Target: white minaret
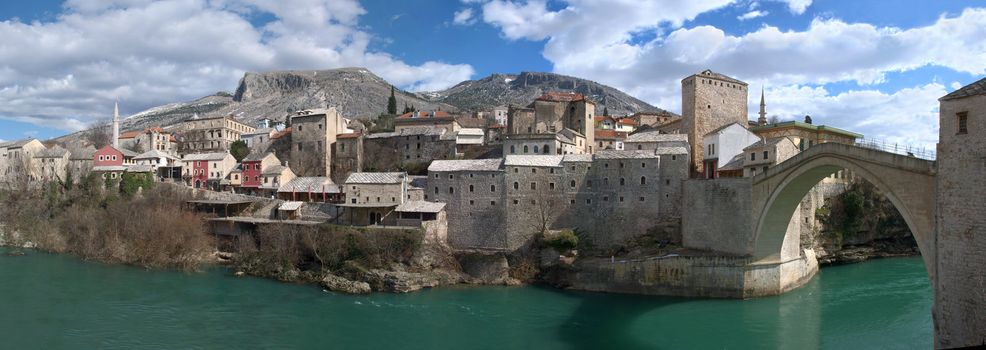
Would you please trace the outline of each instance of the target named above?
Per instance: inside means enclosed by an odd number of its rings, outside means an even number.
[[[758,125],[766,125],[767,123],[765,108],[764,90],[762,86],[761,100],[760,103],[760,109],[759,114]]]
[[[119,149],[119,116],[118,103],[115,103],[114,108],[114,112],[112,124],[113,133],[112,138],[112,146],[117,149]]]

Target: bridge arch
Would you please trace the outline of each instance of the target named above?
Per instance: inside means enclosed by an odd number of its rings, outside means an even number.
[[[930,278],[934,280],[934,250],[935,183],[933,162],[880,151],[841,144],[828,143],[815,146],[777,165],[753,179],[754,193],[755,224],[754,258],[759,261],[783,261],[800,256],[800,235],[797,230],[789,229],[792,217],[800,202],[815,185],[825,178],[843,169],[847,169],[876,186],[899,211],[916,240]]]

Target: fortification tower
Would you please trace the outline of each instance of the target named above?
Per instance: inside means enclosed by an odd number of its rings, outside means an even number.
[[[936,204],[937,211],[935,249],[935,279],[932,283],[935,290],[933,318],[935,323],[937,348],[948,348],[981,345],[986,336],[986,314],[981,307],[986,304],[986,295],[983,291],[986,279],[982,269],[986,266],[986,222],[986,172],[986,77],[940,98],[940,118],[939,141],[937,149]]]
[[[704,135],[718,128],[735,122],[746,127],[748,123],[747,96],[748,83],[708,70],[699,73],[688,77],[681,81],[682,95],[682,130],[687,132],[690,146],[691,168],[692,176],[700,176],[704,170],[702,161],[704,157],[703,142]]]

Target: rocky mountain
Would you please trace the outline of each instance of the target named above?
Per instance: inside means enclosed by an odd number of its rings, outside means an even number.
[[[488,110],[499,105],[526,105],[545,92],[556,91],[577,92],[585,95],[597,103],[597,113],[601,114],[604,107],[608,108],[611,115],[621,115],[644,111],[658,112],[662,110],[612,87],[588,80],[559,74],[536,72],[522,72],[518,74],[494,74],[482,79],[465,81],[445,90],[431,93],[419,93],[423,98],[455,106],[463,110],[478,111]]]
[[[234,93],[220,92],[188,102],[174,103],[152,108],[125,118],[121,126],[123,131],[158,126],[168,128],[194,116],[207,117],[233,115],[251,125],[261,118],[281,119],[291,112],[303,109],[336,106],[345,117],[361,119],[374,118],[385,111],[387,98],[390,94],[391,84],[364,68],[343,68],[331,70],[281,71],[259,73],[246,73],[240,81]],[[597,113],[602,114],[602,107],[607,107],[613,116],[641,111],[662,111],[660,109],[611,87],[584,79],[549,73],[523,72],[519,74],[494,74],[484,79],[465,81],[443,91],[414,93],[396,90],[398,109],[402,110],[405,104],[412,105],[419,110],[474,111],[486,111],[496,106],[509,104],[526,105],[546,91],[571,91],[584,94],[597,103]],[[79,135],[73,134],[59,139],[59,141],[70,141]]]

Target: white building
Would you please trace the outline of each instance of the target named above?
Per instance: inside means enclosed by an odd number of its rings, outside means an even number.
[[[738,123],[731,123],[714,130],[707,134],[703,138],[705,173],[705,177],[711,179],[720,177],[719,170],[725,166],[737,155],[743,153],[743,149],[761,140],[759,137],[745,128],[744,126]]]

